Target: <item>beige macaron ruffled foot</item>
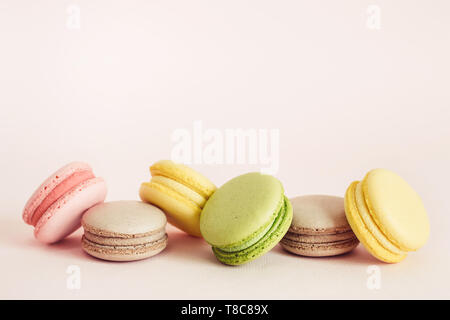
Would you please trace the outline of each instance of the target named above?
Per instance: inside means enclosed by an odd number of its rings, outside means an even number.
[[[293,209],[293,219],[289,230],[280,243],[285,250],[298,255],[313,257],[320,257],[340,255],[349,252],[355,248],[359,242],[348,223],[345,215],[344,202],[344,198],[322,195],[310,195],[290,199]]]
[[[162,251],[167,245],[168,239],[165,229],[166,225],[166,218],[163,212],[155,206],[138,201],[114,201],[100,204],[88,210],[84,215],[82,219],[82,225],[84,229],[84,234],[82,240],[82,247],[84,251],[90,255],[100,259],[112,261],[131,261],[144,259],[155,255]]]

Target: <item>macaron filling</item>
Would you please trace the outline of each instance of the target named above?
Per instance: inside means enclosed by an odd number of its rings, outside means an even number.
[[[334,248],[345,247],[351,245],[353,245],[359,243],[358,239],[355,237],[349,239],[326,242],[302,242],[290,239],[285,237],[282,241],[281,244],[286,244],[292,247],[299,248],[316,247],[325,248],[329,247],[330,248]]]
[[[131,255],[142,254],[159,249],[165,248],[168,236],[165,233],[162,237],[156,240],[148,242],[143,242],[139,244],[126,244],[120,245],[116,244],[112,245],[96,243],[87,239],[85,235],[83,235],[82,240],[82,244],[83,248],[90,250],[89,251],[98,253],[102,254],[117,255],[121,256],[126,255]]]
[[[103,236],[90,232],[87,230],[84,231],[84,237],[89,241],[101,245],[109,246],[114,245],[125,246],[138,245],[158,241],[166,237],[165,229],[162,229],[154,233],[147,235],[139,236],[135,236],[127,238],[117,237],[109,237]]]
[[[283,240],[289,240],[300,243],[311,243],[315,244],[322,243],[332,243],[342,241],[346,241],[350,240],[357,239],[356,235],[351,231],[333,234],[321,234],[323,235],[318,234],[314,235],[297,233],[296,232],[288,231],[283,239]]]
[[[237,265],[242,263],[244,261],[246,262],[254,259],[260,256],[275,246],[278,242],[273,239],[278,240],[282,238],[287,231],[290,225],[292,216],[292,207],[286,197],[283,197],[284,199],[283,203],[274,221],[270,226],[268,231],[255,241],[250,241],[251,244],[246,246],[244,244],[241,249],[233,252],[224,250],[222,247],[213,247],[212,249],[217,258],[224,263]]]
[[[87,180],[91,179],[95,177],[91,170],[85,170],[81,171],[77,171],[65,179],[56,186],[43,200],[36,209],[32,212],[29,224],[36,226],[39,220],[53,203],[54,203],[72,189],[76,187],[83,182]]]

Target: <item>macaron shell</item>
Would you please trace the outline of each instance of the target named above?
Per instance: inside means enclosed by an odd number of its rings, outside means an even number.
[[[92,173],[92,169],[87,163],[81,162],[73,162],[66,165],[59,169],[47,178],[35,191],[27,202],[24,208],[23,213],[23,220],[28,224],[32,224],[31,220],[31,216],[36,209],[42,202],[53,190],[56,187],[63,181],[73,174],[77,172],[84,171],[91,171]]]
[[[167,222],[166,217],[160,209],[152,205],[139,201],[114,201],[110,202],[104,202],[90,208],[82,217],[82,224],[85,230],[100,236],[125,238],[146,236],[157,232],[164,228]]]
[[[403,251],[415,251],[425,244],[429,236],[429,230],[430,228],[427,214],[420,197],[400,176],[386,169],[375,169],[368,173],[362,183],[363,191],[367,205],[372,216],[384,234]]]
[[[172,179],[178,182],[191,188],[203,196],[207,198],[216,190],[216,186],[208,179],[206,177],[187,166],[168,160],[162,160],[155,163],[150,167],[150,171],[153,176],[161,175]]]
[[[64,180],[61,181],[48,195],[40,204],[35,210],[30,217],[31,226],[32,224],[34,227],[42,216],[53,203],[61,197],[72,189],[76,187],[84,181],[91,179],[95,177],[92,171],[80,171],[71,175]]]
[[[148,244],[142,245],[118,246],[110,246],[97,244],[92,242],[88,240],[83,236],[82,241],[82,246],[83,250],[90,255],[103,260],[123,262],[128,261],[135,261],[145,259],[153,256],[159,253],[164,250],[167,245],[167,236],[157,241]]]
[[[266,229],[268,225],[272,224],[280,211],[284,201],[284,191],[280,182],[275,178],[269,175],[265,175],[258,172],[254,172],[239,176],[228,181],[215,192],[208,200],[203,209],[200,219],[200,229],[205,240],[214,247],[234,247],[249,241],[256,235],[260,235],[262,230]]]
[[[201,237],[200,228],[199,228],[201,209],[196,205],[182,196],[170,189],[165,188],[161,185],[157,185],[149,183],[142,183],[139,193],[140,197],[143,201],[151,203],[157,206],[167,213],[167,221],[176,227],[194,236]]]
[[[293,219],[291,229],[296,231],[304,235],[311,234],[309,235],[324,234],[333,234],[351,231],[351,229],[346,219],[344,205],[344,199],[340,197],[324,195],[309,195],[292,198],[290,200],[293,207]]]
[[[166,236],[165,227],[152,234],[140,237],[132,237],[126,238],[114,237],[110,237],[100,236],[89,232],[85,230],[84,235],[85,239],[100,245],[113,246],[128,246],[141,245],[160,240]]]
[[[162,176],[154,176],[151,180],[150,184],[155,184],[163,186],[164,188],[168,188],[196,204],[199,208],[203,208],[203,207],[206,202],[206,198],[201,195],[192,189],[172,179]]]
[[[404,259],[407,255],[401,255],[393,253],[383,247],[376,239],[365,225],[362,219],[359,214],[356,203],[355,194],[356,188],[359,181],[354,181],[349,187],[346,192],[345,197],[345,211],[347,219],[353,231],[358,239],[371,254],[378,259],[385,262],[390,263],[394,263],[399,262]]]
[[[76,230],[81,226],[81,217],[84,212],[91,207],[103,201],[106,196],[107,190],[105,181],[101,178],[93,178],[83,182],[75,188],[71,190],[52,204],[39,220],[35,227],[34,233],[36,238],[43,243],[54,243],[64,238]]]

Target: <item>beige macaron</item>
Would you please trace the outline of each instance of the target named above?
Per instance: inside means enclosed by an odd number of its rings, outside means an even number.
[[[100,204],[91,208],[83,215],[82,222],[84,233],[82,240],[82,247],[84,251],[93,256],[104,260],[117,261],[131,261],[143,259],[150,257],[159,253],[166,247],[168,240],[165,230],[166,224],[166,217],[160,209],[152,205],[137,201],[115,201]]]
[[[288,251],[298,255],[314,257],[334,256],[346,253],[352,250],[357,246],[359,242],[347,221],[344,206],[344,199],[340,197],[321,195],[308,195],[290,199],[293,209],[293,219],[290,227],[287,233],[281,241],[282,247]]]

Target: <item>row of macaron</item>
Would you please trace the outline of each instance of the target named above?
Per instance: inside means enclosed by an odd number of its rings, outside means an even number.
[[[282,183],[273,176],[254,172],[243,174],[228,181],[219,188],[205,176],[188,166],[163,159],[150,166],[151,180],[140,185],[139,194],[142,201],[122,201],[104,202],[107,191],[105,180],[95,176],[91,167],[84,162],[73,162],[59,169],[41,184],[26,203],[23,213],[23,220],[34,227],[34,235],[39,241],[49,244],[60,241],[82,226],[84,230],[81,245],[85,252],[100,259],[115,261],[132,261],[150,257],[162,251],[167,246],[166,221],[192,236],[201,237],[212,247],[212,251],[219,261],[228,265],[240,265],[262,256],[279,243],[286,250],[297,255],[317,257],[340,255],[351,251],[361,242],[374,257],[388,263],[395,263],[404,259],[408,252],[417,250],[426,243],[430,230],[427,214],[421,199],[411,186],[397,174],[385,169],[376,169],[369,171],[363,180],[351,183],[343,197],[320,195],[301,196],[289,199],[285,195]]]

